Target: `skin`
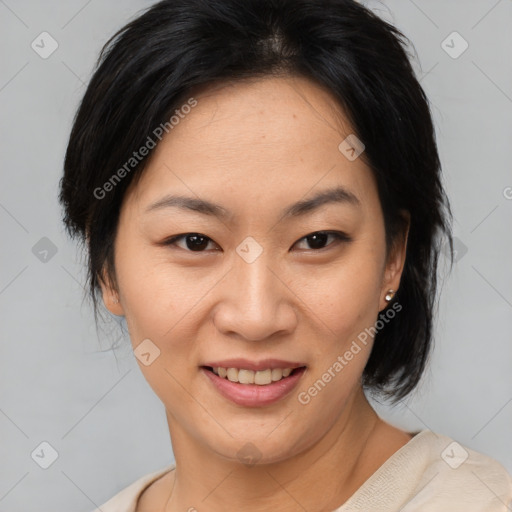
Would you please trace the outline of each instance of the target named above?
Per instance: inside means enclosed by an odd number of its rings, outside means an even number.
[[[130,186],[122,206],[115,244],[116,287],[102,284],[104,302],[113,315],[125,315],[134,349],[147,337],[160,349],[160,355],[148,367],[137,361],[147,381],[164,404],[177,467],[147,488],[138,502],[137,511],[231,510],[258,511],[331,511],[343,504],[389,457],[411,439],[411,435],[382,421],[362,393],[361,376],[371,351],[372,340],[305,406],[298,401],[297,394],[310,388],[363,331],[376,323],[379,312],[388,307],[384,297],[389,289],[398,290],[406,252],[407,228],[390,251],[386,253],[384,222],[374,176],[361,157],[350,162],[337,147],[353,130],[328,91],[301,77],[272,77],[203,89],[193,95],[199,103],[170,132],[155,149],[140,181]],[[222,397],[198,368],[207,361],[241,357],[256,361],[269,357],[300,362],[308,366],[295,390],[277,403],[262,407],[241,407]],[[329,203],[300,217],[285,219],[280,214],[287,206],[335,186],[343,186],[358,198],[359,204]],[[174,207],[145,211],[152,203],[171,193],[216,202],[232,213],[224,219]],[[235,250],[248,235],[254,238],[264,251],[254,262],[248,264]],[[167,247],[161,242],[185,233],[199,233],[208,237],[201,252],[191,250],[185,237]],[[236,454],[248,441],[257,447],[261,458],[255,466],[243,465]],[[351,236],[348,242],[329,237],[321,247],[305,237],[319,231],[339,231]]]

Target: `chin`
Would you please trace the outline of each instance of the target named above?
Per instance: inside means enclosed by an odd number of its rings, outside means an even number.
[[[305,436],[305,432],[278,432],[279,428],[279,423],[262,427],[261,424],[253,430],[247,428],[240,436],[230,430],[226,424],[226,428],[234,437],[225,436],[221,439],[205,439],[205,443],[220,457],[231,462],[237,462],[250,467],[257,465],[273,464],[283,462],[303,452],[315,443],[315,438]],[[322,438],[320,433],[318,439]]]

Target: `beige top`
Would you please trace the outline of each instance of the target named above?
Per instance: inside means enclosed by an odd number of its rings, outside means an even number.
[[[462,446],[450,438],[424,429],[397,451],[340,507],[332,512],[509,512],[512,508],[512,477],[499,462],[485,455]],[[171,465],[142,477],[120,492],[94,512],[135,512],[138,498],[149,485],[167,472],[175,468],[175,464]]]

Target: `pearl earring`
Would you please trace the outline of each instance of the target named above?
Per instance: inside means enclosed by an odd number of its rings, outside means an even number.
[[[390,302],[395,294],[395,291],[391,289],[389,289],[385,297],[386,302]]]

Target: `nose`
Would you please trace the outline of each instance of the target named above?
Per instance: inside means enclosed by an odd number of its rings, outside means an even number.
[[[235,334],[244,339],[252,341],[266,340],[274,336],[289,334],[295,329],[297,322],[297,314],[292,302],[297,299],[287,285],[285,276],[266,258],[265,251],[254,261],[250,263],[236,256],[233,269],[227,275],[218,291],[221,295],[214,314],[214,322],[218,330],[225,335],[231,335]]]

